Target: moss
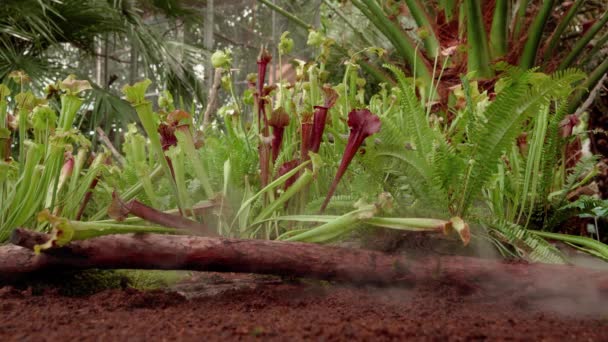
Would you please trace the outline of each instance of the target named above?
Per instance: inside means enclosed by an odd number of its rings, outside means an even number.
[[[141,290],[152,290],[166,288],[176,283],[189,275],[189,272],[181,271],[134,270],[104,270],[92,269],[94,270],[72,271],[62,271],[48,272],[36,274],[22,280],[17,286],[23,288],[31,287],[33,294],[41,294],[48,290],[57,291],[59,294],[67,296],[84,296],[93,294],[104,290],[113,289],[123,289],[129,287]]]
[[[258,337],[262,336],[265,332],[264,328],[259,326],[255,326],[250,332],[250,335],[253,337]]]
[[[47,272],[36,274],[22,281],[19,287],[31,287],[33,294],[41,294],[48,290],[57,291],[59,294],[67,296],[83,296],[93,294],[108,289],[124,288],[128,286],[129,280],[123,275],[113,270],[86,270],[82,271],[65,271]]]
[[[170,271],[148,270],[119,270],[118,272],[124,275],[129,281],[129,286],[141,290],[150,290],[166,288],[171,286],[190,275],[190,272],[186,271]]]

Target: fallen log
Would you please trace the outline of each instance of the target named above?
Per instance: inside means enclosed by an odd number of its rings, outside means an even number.
[[[91,268],[110,269],[153,269],[253,273],[368,283],[386,283],[410,277],[404,257],[387,255],[377,252],[324,246],[315,244],[280,242],[264,240],[248,240],[175,235],[145,234],[132,234],[110,235],[87,240],[72,242],[65,246],[46,250],[37,256],[31,251],[34,246],[48,240],[48,235],[23,229],[16,229],[10,239],[13,244],[22,247],[5,246],[0,249],[0,274],[5,275],[31,272],[37,269],[87,269]]]
[[[18,228],[10,239],[14,245],[0,246],[0,280],[14,278],[37,271],[84,269],[152,269],[252,273],[308,278],[364,284],[411,285],[433,281],[448,281],[456,285],[461,284],[467,287],[483,284],[502,288],[524,289],[531,286],[555,293],[565,290],[592,291],[608,294],[608,271],[561,265],[510,263],[497,260],[450,256],[438,256],[410,259],[403,255],[391,255],[373,251],[300,243],[259,240],[248,240],[191,236],[143,234],[110,235],[82,241],[74,241],[63,247],[49,249],[36,256],[32,250],[33,246],[46,241],[48,235]]]

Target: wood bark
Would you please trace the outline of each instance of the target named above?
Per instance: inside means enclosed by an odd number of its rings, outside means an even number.
[[[32,251],[33,246],[47,240],[47,235],[17,228],[10,241],[15,245],[0,246],[0,280],[9,280],[38,271],[97,268],[102,269],[152,269],[252,273],[308,278],[364,284],[391,285],[412,285],[435,281],[448,281],[457,285],[462,284],[466,287],[490,284],[503,290],[508,287],[519,290],[531,287],[557,292],[573,289],[577,291],[597,291],[608,295],[608,271],[560,265],[509,263],[497,260],[452,256],[435,256],[409,260],[405,255],[391,255],[373,251],[300,243],[259,240],[247,240],[190,236],[147,234],[112,235],[81,241],[75,241],[63,247],[50,249],[36,256]]]

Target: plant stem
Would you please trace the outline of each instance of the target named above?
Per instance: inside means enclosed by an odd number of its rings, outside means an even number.
[[[368,219],[377,213],[377,208],[375,205],[371,204],[350,212],[322,225],[302,233],[284,239],[286,241],[295,241],[317,243],[327,242],[335,239],[351,231],[356,228],[356,224],[363,219]],[[283,239],[280,237],[277,239]]]
[[[407,35],[403,33],[399,27],[387,18],[386,14],[375,0],[352,0],[353,4],[363,12],[368,18],[391,42],[401,57],[409,63],[411,68],[416,70],[416,76],[421,78],[427,88],[431,82],[431,72],[429,68],[425,63],[425,59],[420,52],[416,50],[416,46]]]
[[[424,45],[428,56],[432,58],[437,58],[439,55],[439,51],[440,45],[438,40],[433,26],[430,21],[429,17],[421,3],[417,0],[405,0],[406,3],[409,9],[411,14],[415,20],[419,29],[425,29],[425,36],[423,39]]]
[[[136,111],[150,141],[152,149],[156,154],[165,174],[168,178],[177,200],[177,204],[180,209],[184,209],[180,199],[178,195],[179,193],[176,182],[172,175],[171,169],[165,156],[157,129],[157,125],[155,122],[154,115],[150,101],[145,100],[142,102],[134,105]]]
[[[284,16],[297,25],[308,30],[314,28],[310,25],[306,23],[296,16],[271,2],[272,1],[264,0],[258,0],[258,2],[260,2],[267,6],[271,9],[275,11]]]
[[[25,155],[24,149],[25,145],[25,141],[27,140],[27,120],[28,110],[20,107],[18,112],[19,120],[18,124],[19,130],[19,153],[20,169],[20,173],[24,172],[23,167],[24,164],[23,159]]]
[[[578,63],[580,67],[581,66],[588,65],[597,52],[601,50],[608,41],[608,33],[605,34],[594,43],[594,44],[593,48],[587,53],[585,57],[582,61]]]
[[[367,46],[374,46],[374,44],[367,36],[363,30],[362,30],[349,20],[343,12],[334,4],[332,0],[323,0],[324,3],[335,13],[346,23],[349,28],[359,36],[365,44]]]
[[[526,70],[534,67],[540,41],[543,33],[543,28],[544,28],[553,8],[554,0],[544,0],[542,7],[529,28],[528,35],[524,49],[520,58],[520,62],[519,67]]]
[[[601,29],[605,27],[606,23],[608,23],[608,11],[606,11],[600,19],[579,39],[570,52],[562,61],[558,68],[560,70],[570,67],[573,63],[579,56],[584,50],[587,45]]]
[[[299,165],[275,180],[256,193],[245,201],[244,201],[236,214],[232,223],[233,226],[241,214],[247,210],[255,200],[267,192],[274,189],[284,183],[290,178],[301,171],[303,168],[307,167],[311,162],[309,159],[308,161],[304,162]]]
[[[194,168],[198,179],[200,181],[203,188],[208,199],[214,195],[214,192],[206,170],[201,159],[194,146],[194,141],[188,126],[181,126],[176,129],[175,133],[178,140],[178,144],[183,150],[187,156]]]
[[[474,71],[477,72],[477,77],[486,78],[493,76],[493,72],[490,66],[490,55],[483,20],[480,2],[473,0],[465,0],[464,3],[466,11],[467,32],[469,49],[468,62],[468,72]]]
[[[529,0],[518,0],[516,4],[517,4],[517,11],[513,19],[512,29],[513,31],[512,36],[512,40],[515,41],[519,38],[522,23],[525,19],[526,14],[528,6]]]
[[[305,169],[303,174],[299,177],[295,183],[291,186],[278,198],[272,202],[267,205],[264,209],[256,218],[253,222],[254,225],[259,222],[269,217],[272,213],[283,205],[298,192],[306,187],[313,179],[313,172],[308,169]]]
[[[545,238],[569,243],[581,246],[587,251],[595,252],[591,253],[602,258],[608,260],[608,245],[602,243],[590,238],[580,236],[576,236],[565,234],[547,232],[543,231],[533,230],[526,230],[535,235]]]
[[[543,58],[544,62],[549,61],[553,55],[554,50],[558,45],[561,40],[561,36],[570,23],[577,13],[579,8],[586,0],[576,0],[564,17],[561,20],[549,39],[545,47]]]
[[[507,35],[508,27],[507,29],[508,7],[508,0],[496,0],[490,35],[490,45],[492,57],[495,59],[504,56],[507,50]]]
[[[606,59],[595,69],[591,73],[583,83],[580,88],[583,88],[575,92],[569,103],[569,112],[571,113],[575,112],[577,108],[583,101],[584,96],[590,92],[598,83],[607,72],[608,74],[608,59]]]

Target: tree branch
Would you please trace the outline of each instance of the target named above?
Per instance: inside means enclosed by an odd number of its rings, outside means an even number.
[[[221,85],[222,72],[222,68],[216,68],[214,75],[213,83],[209,91],[206,110],[205,110],[203,118],[203,128],[207,127],[210,121],[211,114],[217,111],[218,103],[218,92]]]
[[[114,157],[121,167],[125,166],[126,162],[124,158],[116,149],[105,133],[101,127],[97,127],[96,130],[99,139],[110,151],[113,157]]]

